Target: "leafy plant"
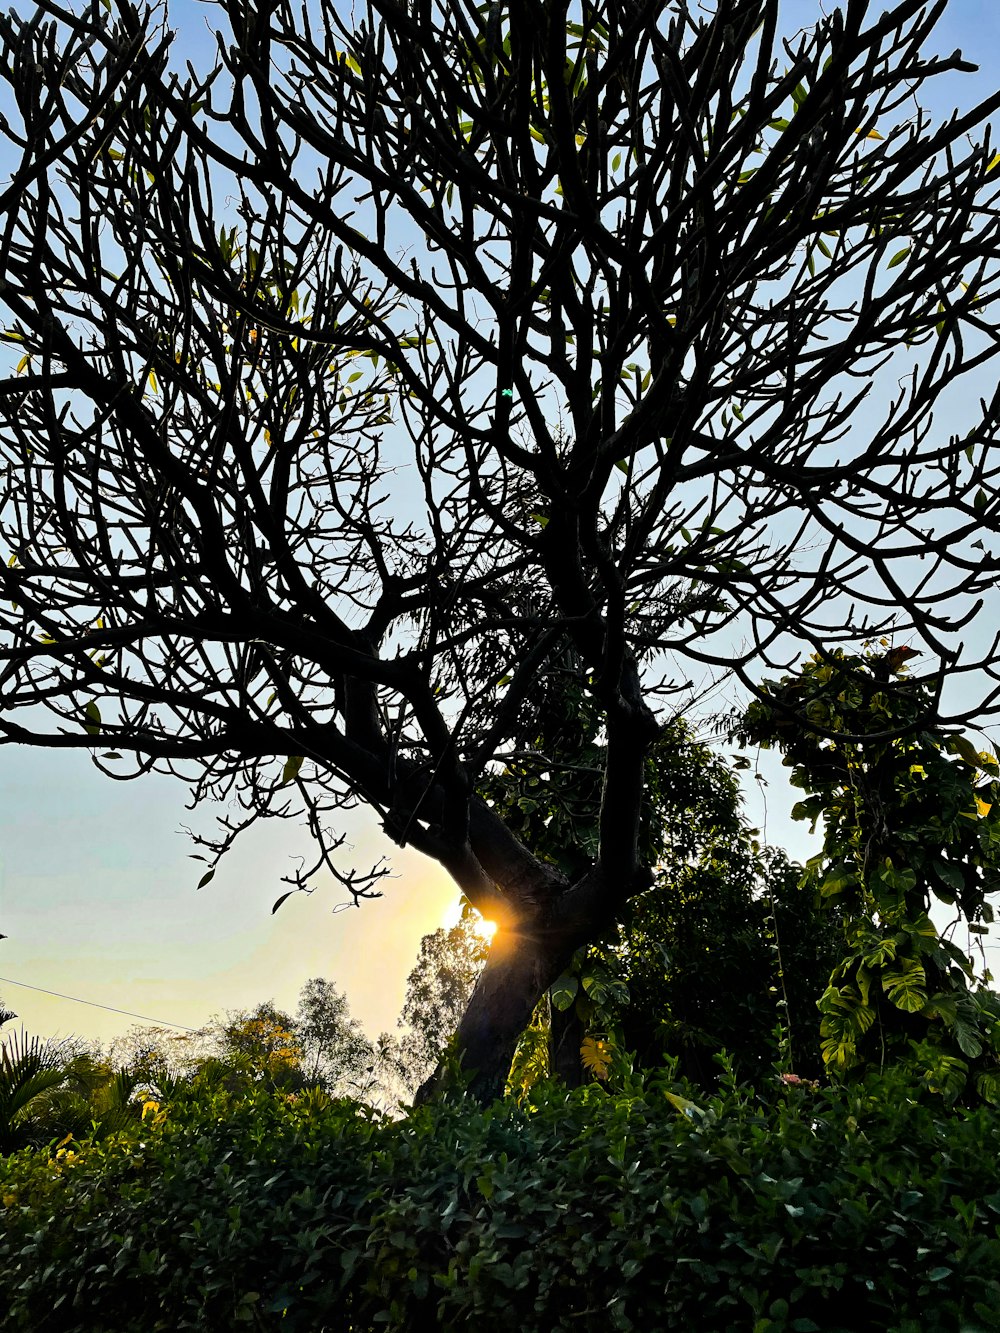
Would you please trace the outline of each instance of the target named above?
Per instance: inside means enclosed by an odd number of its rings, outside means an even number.
[[[16,1031],[7,1037],[0,1052],[0,1153],[8,1153],[30,1140],[32,1111],[36,1109],[45,1095],[65,1082],[67,1075],[59,1046]]]
[[[839,1333],[935,1333],[1000,1325],[1000,1125],[990,1109],[949,1114],[921,1083],[896,1072],[833,1088],[781,1082],[762,1093],[739,1083],[730,1066],[711,1096],[679,1079],[671,1068],[632,1080],[612,1095],[598,1082],[570,1092],[557,1083],[538,1082],[522,1107],[507,1101],[482,1110],[459,1090],[398,1120],[326,1094],[275,1094],[258,1086],[239,1096],[189,1084],[144,1121],[141,1140],[121,1136],[13,1155],[0,1162],[0,1307],[11,1333],[149,1333],[177,1329],[216,1333],[251,1328],[287,1333],[409,1333],[424,1329],[579,1333],[580,1328]]]
[[[803,882],[826,904],[837,904],[844,921],[843,951],[820,1003],[824,1061],[843,1072],[893,1060],[913,1064],[927,1082],[951,1100],[961,1093],[997,1101],[1000,1042],[1000,999],[988,988],[989,972],[977,974],[971,956],[948,934],[941,934],[928,914],[934,901],[954,910],[975,938],[995,919],[989,896],[1000,887],[1000,765],[993,752],[978,749],[968,737],[935,723],[936,680],[910,678],[907,659],[914,655],[884,639],[856,654],[840,649],[810,657],[797,674],[762,684],[762,698],[749,707],[741,728],[745,739],[780,748],[802,797],[792,816],[824,825],[823,850],[808,862]]]

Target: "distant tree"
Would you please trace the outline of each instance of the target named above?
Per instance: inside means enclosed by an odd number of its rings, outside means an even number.
[[[398,1022],[402,1032],[397,1038],[399,1069],[405,1084],[412,1093],[433,1073],[448,1044],[455,1036],[489,953],[489,942],[479,926],[480,916],[466,902],[458,922],[449,928],[441,927],[422,938],[417,961],[408,976],[404,1003]]]
[[[124,1068],[134,1073],[143,1081],[154,1084],[164,1075],[173,1078],[188,1076],[199,1063],[216,1052],[217,1034],[209,1024],[197,1031],[187,1032],[159,1025],[142,1023],[133,1025],[109,1043],[106,1053],[107,1063],[113,1068]]]
[[[257,1005],[252,1009],[229,1012],[219,1028],[217,1061],[223,1066],[231,1066],[238,1080],[243,1077],[276,1090],[289,1091],[305,1086],[306,1077],[303,1067],[303,1050],[297,1035],[294,1019],[269,1001]]]
[[[368,1040],[359,1021],[351,1015],[347,999],[328,979],[312,978],[302,987],[293,1024],[294,1036],[300,1052],[300,1068],[307,1082],[316,1084],[332,1095],[364,1096],[371,1092],[378,1079],[376,1047]]]
[[[742,1076],[754,1079],[789,1051],[798,1071],[814,1075],[820,1068],[818,1002],[841,951],[838,915],[817,911],[814,890],[799,888],[801,870],[776,849],[764,847],[744,816],[737,771],[749,762],[741,755],[732,765],[680,718],[666,725],[647,759],[641,822],[641,854],[656,867],[652,888],[630,900],[620,920],[601,941],[577,951],[569,970],[554,982],[548,1014],[537,1016],[523,1055],[522,1082],[552,1071],[574,1086],[589,1075],[581,1051],[599,1075],[618,1045],[647,1066],[678,1055],[688,1076],[703,1083],[715,1080],[714,1052],[728,1050]],[[584,857],[597,846],[605,758],[600,713],[569,673],[543,682],[535,709],[525,713],[519,753],[480,789],[526,846],[571,876],[580,871],[569,858]],[[774,1028],[779,1022],[785,1030],[784,1053],[775,1047]]]
[[[357,22],[337,0],[266,0],[225,0],[216,71],[172,73],[162,12],[119,0],[41,1],[32,13],[0,18],[0,71],[11,182],[0,196],[0,308],[10,370],[0,383],[0,740],[86,750],[114,777],[167,770],[231,812],[205,847],[204,885],[240,830],[258,818],[305,815],[317,852],[291,879],[294,890],[329,871],[358,899],[376,892],[380,871],[344,867],[330,820],[359,800],[376,811],[388,836],[435,859],[498,931],[457,1038],[478,1096],[495,1095],[537,1002],[579,949],[607,935],[653,880],[642,832],[647,759],[696,673],[732,673],[753,688],[758,671],[785,661],[789,631],[827,653],[892,623],[953,673],[974,668],[945,628],[970,616],[998,570],[997,393],[949,435],[931,427],[934,400],[998,351],[990,285],[1000,241],[993,148],[967,138],[1000,104],[1000,94],[937,128],[901,109],[929,78],[973,65],[924,53],[946,1],[900,0],[865,26],[867,0],[816,18],[775,60],[779,0],[721,0],[709,15],[684,0],[566,2],[373,0]],[[601,715],[597,835],[543,861],[478,793],[497,762],[506,763],[540,677],[568,674]],[[897,352],[913,385],[867,425],[857,408]],[[958,705],[970,717],[983,703],[971,675]]]

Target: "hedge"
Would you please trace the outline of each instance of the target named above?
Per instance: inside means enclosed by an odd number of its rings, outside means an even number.
[[[536,1091],[532,1105],[479,1108],[458,1095],[395,1120],[352,1102],[258,1094],[240,1100],[187,1088],[145,1122],[142,1139],[120,1137],[17,1154],[0,1162],[0,1325],[33,1333],[278,1329],[285,1333],[457,1330],[496,1333],[598,1330],[788,1330],[913,1331],[1000,1329],[1000,1117],[990,1110],[948,1111],[892,1078],[876,1078],[855,1089],[782,1085],[764,1097],[727,1081],[716,1097],[700,1100],[664,1073],[612,1095],[595,1086],[570,1093],[554,1085]]]

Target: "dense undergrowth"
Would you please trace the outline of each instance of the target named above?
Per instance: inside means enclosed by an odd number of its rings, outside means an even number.
[[[874,1078],[854,1089],[777,1085],[762,1097],[725,1080],[716,1097],[699,1097],[663,1074],[612,1095],[596,1086],[569,1094],[558,1086],[536,1089],[531,1106],[500,1104],[482,1111],[460,1096],[395,1120],[352,1102],[261,1093],[239,1098],[181,1087],[168,1105],[148,1111],[140,1133],[19,1153],[0,1162],[0,1317],[4,1329],[113,1331],[278,1329],[292,1333],[351,1330],[705,1330],[967,1330],[1000,1328],[1000,1120],[994,1110],[946,1111],[894,1078]]]

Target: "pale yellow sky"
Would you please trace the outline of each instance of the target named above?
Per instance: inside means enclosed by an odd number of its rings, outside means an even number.
[[[382,851],[391,854],[395,877],[383,881],[384,897],[356,909],[332,910],[346,897],[338,885],[291,897],[273,916],[270,908],[286,887],[279,881],[297,847],[306,850],[303,833],[296,824],[276,822],[248,832],[202,891],[195,888],[205,866],[188,858],[195,849],[178,828],[197,819],[185,810],[182,784],[153,777],[128,784],[112,783],[90,767],[84,755],[2,749],[0,756],[0,919],[0,976],[182,1025],[198,1027],[214,1013],[272,999],[280,1006],[293,1009],[302,984],[311,976],[326,976],[348,994],[353,1010],[372,1034],[394,1026],[422,934],[439,926],[458,896],[449,878],[417,853],[392,847],[368,816],[352,816],[352,847],[343,864],[367,867]],[[0,982],[0,996],[28,1031],[46,1036],[75,1034],[106,1042],[131,1024],[127,1017]]]

